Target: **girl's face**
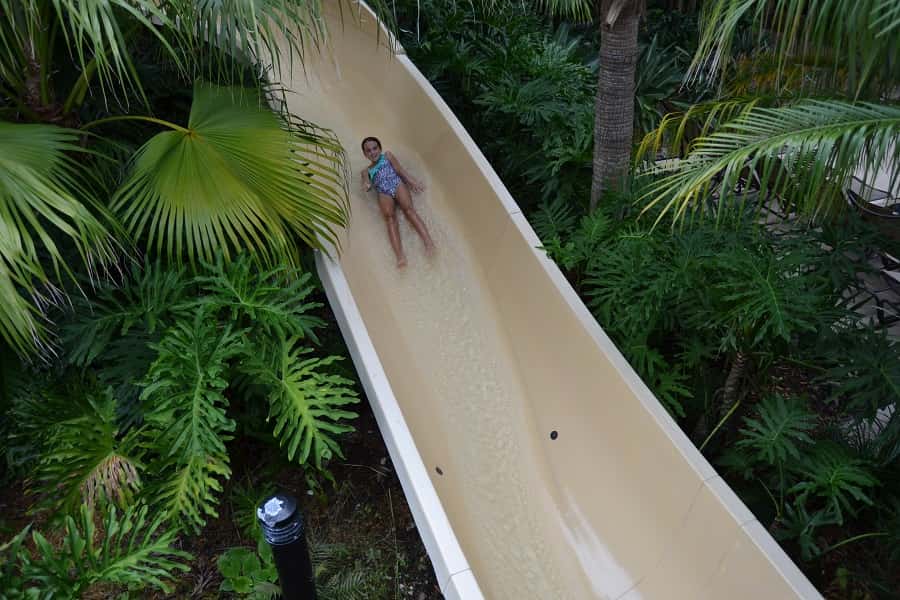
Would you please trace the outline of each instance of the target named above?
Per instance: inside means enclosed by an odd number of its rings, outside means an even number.
[[[363,149],[364,154],[370,161],[374,162],[379,156],[381,152],[381,148],[379,144],[373,140],[369,140],[364,144]]]

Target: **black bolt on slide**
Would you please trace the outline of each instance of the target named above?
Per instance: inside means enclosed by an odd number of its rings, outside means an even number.
[[[315,586],[303,520],[298,508],[296,499],[290,495],[276,494],[265,500],[257,510],[257,515],[266,541],[271,547],[282,591],[281,598],[285,600],[317,600]]]

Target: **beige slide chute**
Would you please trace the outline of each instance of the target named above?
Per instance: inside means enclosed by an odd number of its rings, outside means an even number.
[[[523,600],[606,599],[764,600],[821,596],[682,432],[627,363],[550,260],[505,187],[445,103],[362,5],[345,6],[341,14],[329,6],[329,43],[322,54],[308,53],[304,65],[284,63],[276,77],[287,90],[290,111],[336,132],[348,153],[352,174],[352,217],[338,261],[319,256],[319,270],[446,597]],[[420,240],[405,222],[400,227],[410,266],[397,270],[374,195],[358,189],[358,172],[368,164],[358,147],[363,136],[376,136],[427,189],[414,200],[438,244],[436,257],[426,258]]]

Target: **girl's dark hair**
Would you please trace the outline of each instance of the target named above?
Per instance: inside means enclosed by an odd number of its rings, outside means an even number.
[[[378,145],[379,149],[380,148],[382,147],[381,143],[379,139],[375,137],[370,136],[365,138],[364,138],[361,143],[361,149],[364,151],[365,144],[370,141],[375,141]]]

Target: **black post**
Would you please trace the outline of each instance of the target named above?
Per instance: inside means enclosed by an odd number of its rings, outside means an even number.
[[[265,539],[271,547],[280,582],[283,600],[317,600],[311,562],[302,517],[298,509],[296,499],[289,495],[277,494],[265,500],[257,510],[257,517],[260,522]]]

